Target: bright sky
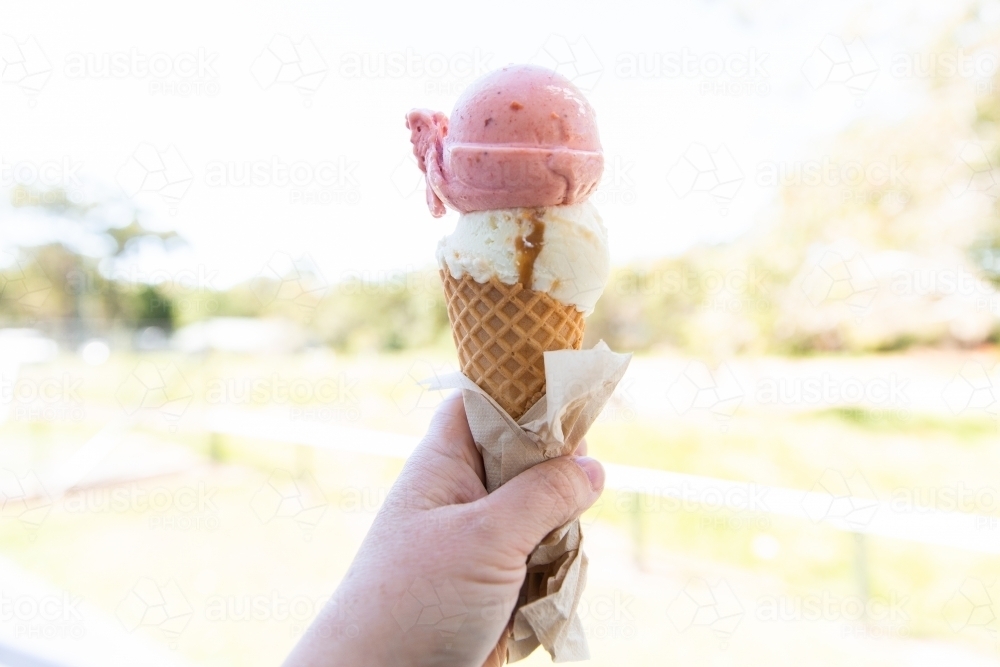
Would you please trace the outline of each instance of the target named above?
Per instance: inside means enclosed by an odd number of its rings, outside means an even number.
[[[674,254],[697,242],[730,239],[762,219],[778,190],[757,180],[761,165],[820,159],[815,146],[861,116],[899,117],[920,104],[923,81],[892,76],[892,59],[928,49],[960,4],[939,2],[614,2],[508,2],[492,13],[463,1],[382,6],[363,2],[248,2],[228,4],[181,0],[172,3],[54,2],[8,3],[4,8],[0,106],[5,132],[0,151],[5,189],[14,177],[30,181],[36,169],[76,190],[134,197],[150,225],[181,231],[193,248],[167,265],[201,266],[214,288],[256,275],[275,252],[311,256],[328,280],[431,265],[437,240],[454,226],[456,213],[436,221],[428,213],[403,118],[412,106],[450,111],[458,94],[476,75],[511,62],[544,63],[577,80],[597,110],[609,171],[596,200],[609,227],[614,262]],[[37,241],[53,228],[0,208],[0,244]],[[141,266],[162,266],[166,259],[147,252]]]

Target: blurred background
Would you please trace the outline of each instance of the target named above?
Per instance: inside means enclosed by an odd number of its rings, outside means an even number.
[[[0,469],[0,665],[218,665],[279,663],[334,588],[440,397],[418,383],[457,366],[433,256],[457,217],[431,218],[403,119],[412,106],[448,111],[472,79],[513,61],[547,65],[575,81],[597,109],[608,166],[595,200],[609,230],[615,272],[587,328],[588,340],[636,353],[628,373],[589,437],[591,451],[608,465],[608,490],[584,519],[592,572],[581,610],[595,664],[1000,665],[1000,212],[1000,2],[685,1],[673,3],[511,3],[492,8],[344,3],[5,3],[0,44]],[[523,664],[549,664],[541,650]]]

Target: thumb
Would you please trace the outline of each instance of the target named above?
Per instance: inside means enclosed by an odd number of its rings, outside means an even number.
[[[600,495],[604,484],[604,470],[599,462],[589,457],[564,456],[546,461],[529,468],[479,501],[490,518],[504,528],[502,540],[525,557],[552,531],[570,522],[593,504]]]

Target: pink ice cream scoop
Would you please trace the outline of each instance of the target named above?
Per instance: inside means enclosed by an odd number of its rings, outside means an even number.
[[[445,204],[463,213],[494,209],[564,205],[583,201],[595,190],[602,174],[604,161],[593,109],[577,88],[566,78],[546,68],[526,65],[512,65],[482,76],[467,89],[456,103],[450,119],[442,113],[419,109],[406,115],[416,159],[427,180],[427,203],[434,217],[444,216]]]

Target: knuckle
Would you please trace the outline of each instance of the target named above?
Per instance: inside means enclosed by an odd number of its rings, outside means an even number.
[[[450,443],[464,438],[468,432],[468,424],[462,419],[464,413],[460,414],[450,410],[442,410],[433,417],[424,436],[418,445],[423,448],[433,448],[440,443]]]
[[[469,504],[465,514],[468,531],[488,544],[495,544],[505,535],[509,528],[489,512],[487,511],[485,506],[478,504]]]
[[[566,462],[562,461],[555,464],[544,466],[541,475],[541,480],[545,490],[545,497],[549,499],[552,511],[561,515],[568,515],[574,513],[577,508],[578,485],[579,480],[574,476],[573,471],[567,469]]]

